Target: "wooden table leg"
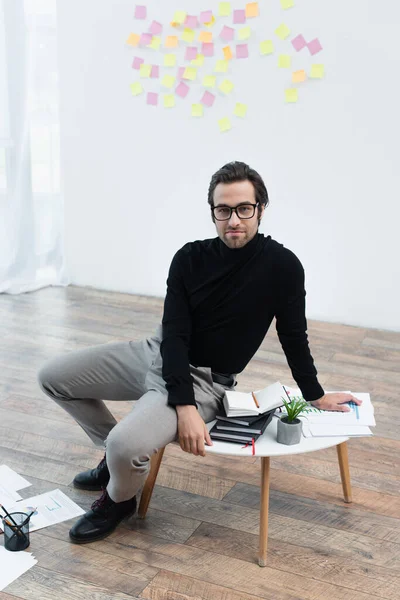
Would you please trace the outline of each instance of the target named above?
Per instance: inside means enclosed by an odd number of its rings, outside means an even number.
[[[138,517],[142,519],[145,518],[150,501],[153,491],[157,476],[165,449],[165,447],[158,450],[151,458],[151,463],[150,472],[147,478],[142,491],[138,511]]]
[[[341,478],[344,497],[344,502],[349,503],[353,502],[352,501],[350,474],[349,468],[348,453],[347,442],[344,442],[340,444],[336,445],[339,464]]]
[[[258,562],[259,566],[264,567],[266,566],[267,547],[268,539],[268,524],[269,502],[270,471],[270,457],[261,457],[261,488],[260,511],[260,523],[259,546],[259,557]]]

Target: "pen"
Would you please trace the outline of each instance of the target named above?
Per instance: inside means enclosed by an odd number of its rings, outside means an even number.
[[[0,508],[5,514],[7,519],[8,519],[12,522],[13,526],[14,526],[17,528],[19,527],[10,514],[2,504],[0,504]]]
[[[283,388],[289,401],[290,404],[291,400],[291,399],[284,385],[282,385]]]
[[[257,408],[260,408],[259,404],[254,393],[255,392],[251,392],[252,396]]]
[[[351,402],[350,400],[349,405],[355,409],[356,417],[357,420],[359,420],[359,411],[357,403],[356,405],[352,400]]]

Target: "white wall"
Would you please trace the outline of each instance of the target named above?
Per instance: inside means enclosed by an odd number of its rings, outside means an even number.
[[[226,101],[220,96],[203,120],[193,120],[187,113],[190,103],[199,100],[200,84],[194,85],[187,99],[173,109],[146,106],[144,97],[132,98],[128,85],[138,78],[130,66],[134,55],[147,57],[151,51],[139,51],[124,45],[129,32],[143,32],[143,22],[133,20],[134,1],[128,0],[58,0],[60,57],[63,184],[65,193],[67,258],[71,283],[140,294],[164,296],[168,267],[175,251],[187,241],[215,236],[205,196],[212,173],[229,160],[244,160],[258,170],[264,178],[272,200],[261,229],[296,252],[306,268],[309,318],[400,331],[400,281],[398,235],[400,218],[398,85],[400,5],[394,0],[381,3],[371,0],[336,1],[298,0],[296,8],[282,12],[279,0],[261,1],[262,17],[250,23],[256,30],[249,60],[234,61],[229,76],[235,83],[235,93]],[[308,39],[318,36],[325,49],[313,59],[326,65],[326,79],[301,85],[299,104],[289,106],[283,102],[283,91],[290,81],[290,72],[276,68],[278,52],[292,53],[294,70],[312,63],[307,48],[296,55],[289,42],[279,42],[272,32],[282,20],[290,26],[294,35],[301,32]],[[218,0],[165,3],[147,1],[149,17],[168,24],[175,10],[183,7],[193,14],[218,5]],[[224,135],[218,132],[216,120],[232,111],[234,101],[249,103],[248,117]],[[258,41],[274,37],[277,50],[274,57],[258,57]],[[235,9],[246,4],[233,1]]]

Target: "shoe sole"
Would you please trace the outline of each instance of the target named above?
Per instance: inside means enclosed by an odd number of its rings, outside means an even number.
[[[91,491],[99,491],[103,490],[106,486],[107,484],[102,486],[98,485],[91,486],[87,485],[83,485],[79,484],[74,481],[73,482],[73,486],[78,489],[86,490]]]
[[[135,510],[125,516],[116,524],[114,528],[106,532],[95,537],[93,537],[89,539],[80,539],[76,538],[69,533],[69,537],[72,542],[78,544],[82,544],[89,543],[101,540],[111,535],[120,524],[124,520],[129,518],[135,514],[136,510],[135,508]]]

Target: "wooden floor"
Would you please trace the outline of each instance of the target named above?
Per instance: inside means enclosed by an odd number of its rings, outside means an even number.
[[[0,600],[20,598],[32,600],[92,600],[143,598],[155,600],[255,600],[260,597],[275,600],[364,600],[376,598],[400,599],[400,334],[310,321],[309,335],[321,382],[327,390],[370,391],[378,420],[374,438],[349,441],[349,450],[354,504],[344,505],[335,448],[308,454],[272,459],[268,566],[263,569],[257,566],[259,503],[259,460],[215,456],[195,457],[182,452],[177,445],[167,448],[146,521],[131,519],[105,541],[79,547],[68,542],[69,522],[32,533],[31,548],[39,563],[0,594]],[[39,391],[35,374],[43,362],[56,354],[118,340],[140,339],[152,333],[162,316],[162,300],[72,287],[50,288],[19,296],[0,295],[0,460],[30,480],[34,484],[20,493],[25,497],[59,488],[86,510],[98,493],[81,492],[70,486],[76,472],[94,466],[102,456],[76,424]],[[250,390],[278,380],[294,384],[273,327],[259,351],[240,378],[238,389]],[[114,413],[121,418],[129,409],[129,403],[112,403]]]

